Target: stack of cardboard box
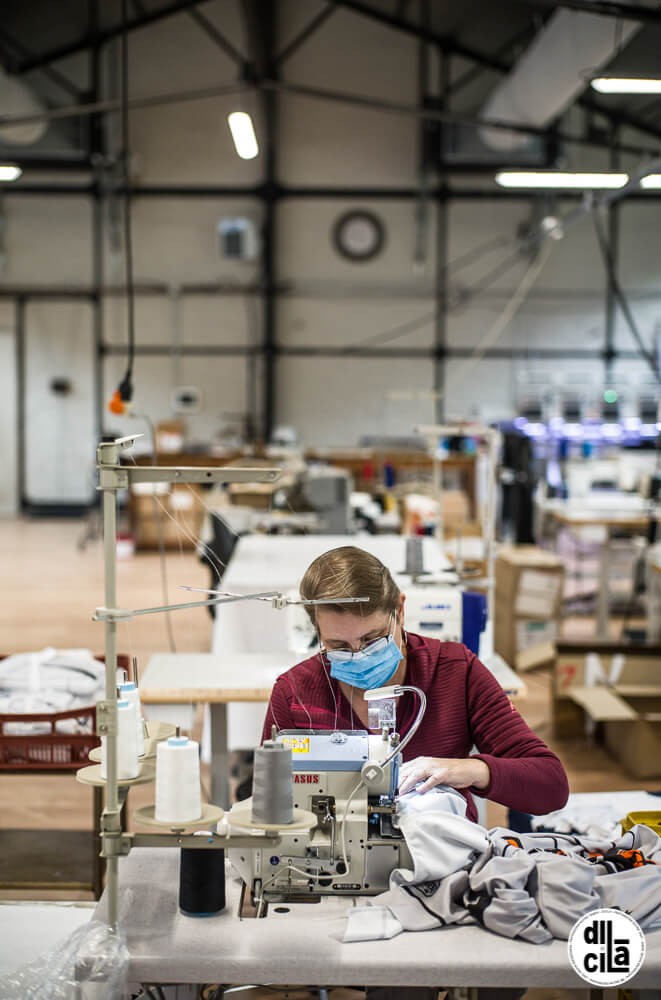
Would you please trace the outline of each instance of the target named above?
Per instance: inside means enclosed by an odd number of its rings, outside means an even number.
[[[554,654],[554,644],[557,639],[561,614],[564,573],[564,567],[560,557],[532,545],[502,547],[496,558],[495,581],[494,647],[507,663],[520,670],[552,661]]]
[[[558,643],[553,682],[553,727],[556,738],[571,739],[593,733],[615,759],[621,761],[627,773],[636,778],[659,778],[661,772],[661,646],[630,646],[618,644],[590,642],[580,644]]]

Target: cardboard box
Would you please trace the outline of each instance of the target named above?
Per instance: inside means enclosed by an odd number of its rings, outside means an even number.
[[[194,549],[201,532],[205,508],[201,498],[200,488],[194,484],[175,484],[170,488],[160,489],[132,491],[130,495],[129,510],[131,529],[135,542],[136,549],[158,549],[162,541],[164,547],[188,550]],[[141,486],[160,487],[162,484],[138,484]]]
[[[494,649],[512,666],[517,667],[517,658],[532,647],[553,644],[557,638],[562,598],[564,567],[560,557],[532,545],[503,547],[496,557],[495,574]],[[521,657],[521,668],[530,667],[529,658]]]
[[[554,670],[553,713],[554,735],[561,738],[573,738],[585,734],[586,718],[596,724],[596,734],[612,756],[621,762],[628,774],[636,778],[661,778],[661,646],[637,646],[599,643],[569,644],[559,643]]]

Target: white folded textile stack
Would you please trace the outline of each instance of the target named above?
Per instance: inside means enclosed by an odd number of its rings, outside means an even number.
[[[92,705],[103,696],[105,688],[105,666],[86,649],[58,649],[47,647],[39,651],[15,654],[0,660],[0,714],[39,714],[70,711]],[[48,723],[31,722],[27,723],[6,723],[3,731],[8,735],[34,734],[51,731]],[[89,730],[89,717],[79,721],[75,718],[59,721],[55,729],[60,732],[83,732]]]

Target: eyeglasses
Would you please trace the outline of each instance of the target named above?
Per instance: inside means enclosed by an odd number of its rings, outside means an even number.
[[[350,662],[354,657],[373,654],[377,654],[384,651],[393,635],[394,631],[392,617],[388,624],[388,629],[387,633],[374,639],[361,642],[357,650],[346,648],[334,648],[329,650],[322,646],[322,652],[328,656],[330,654],[336,662]]]

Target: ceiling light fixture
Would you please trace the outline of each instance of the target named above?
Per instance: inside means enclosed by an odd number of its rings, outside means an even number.
[[[661,79],[657,78],[598,77],[591,80],[591,88],[602,94],[661,94]]]
[[[629,179],[628,174],[611,172],[571,172],[549,171],[521,171],[507,170],[496,173],[495,180],[500,186],[508,188],[563,189],[594,190],[601,189],[617,189],[625,186]]]
[[[259,150],[256,135],[251,117],[248,113],[241,111],[236,111],[228,114],[228,122],[237,155],[241,158],[246,160],[255,158],[258,154]]]
[[[2,164],[0,167],[0,182],[11,182],[16,180],[22,175],[22,170],[18,166],[7,164]]]
[[[661,189],[661,174],[657,173],[652,173],[645,176],[640,179],[640,187],[644,189]]]

